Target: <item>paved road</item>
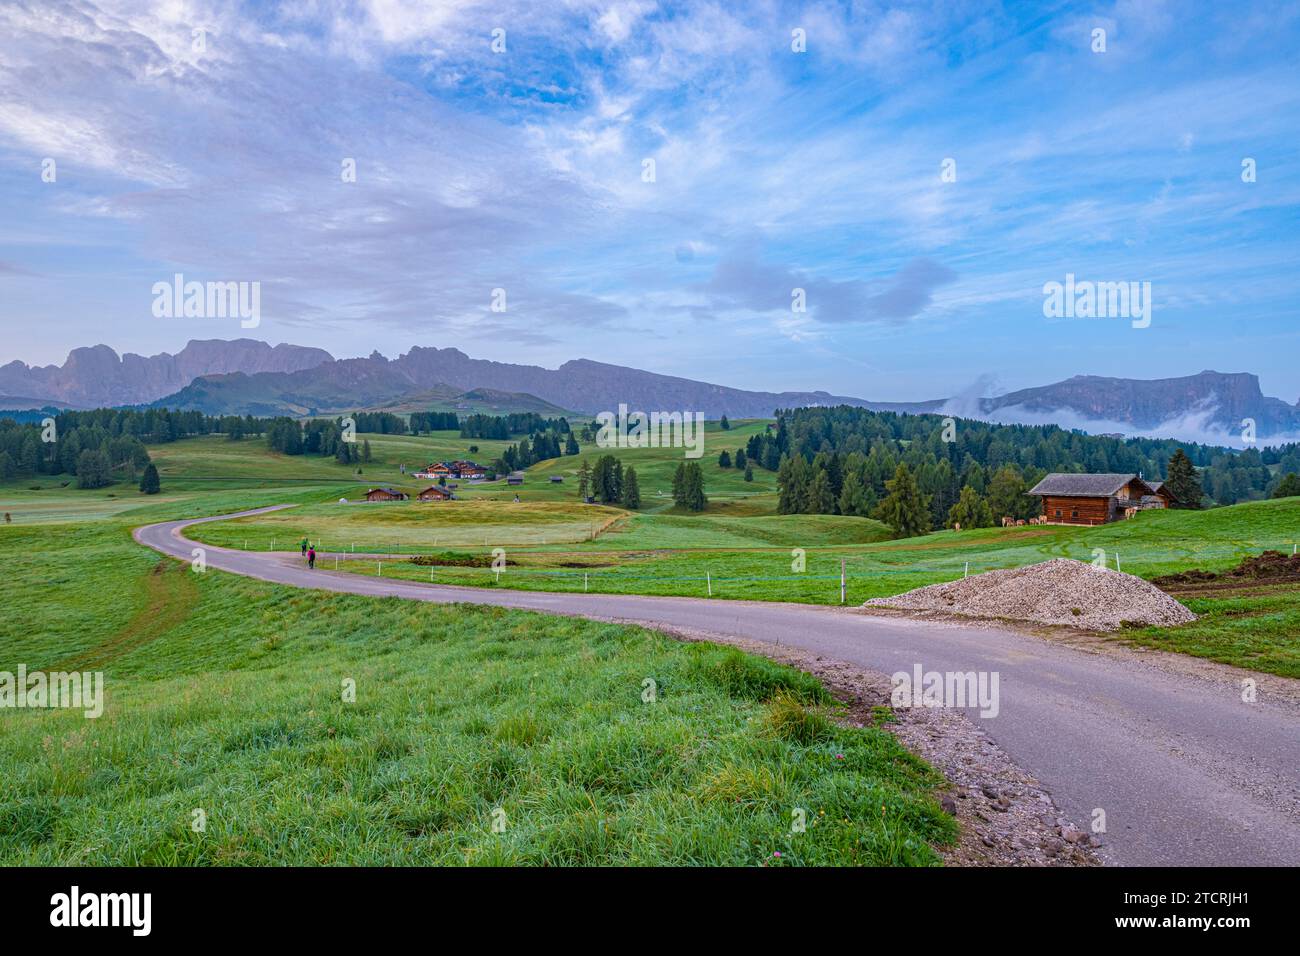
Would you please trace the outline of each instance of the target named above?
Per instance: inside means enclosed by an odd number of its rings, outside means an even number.
[[[869,616],[842,609],[689,598],[524,592],[429,585],[320,570],[311,571],[283,555],[243,552],[205,546],[208,567],[278,583],[366,595],[496,605],[613,620],[633,620],[795,646],[881,672],[911,671],[918,662],[928,671],[997,671],[1000,676],[1000,713],[982,726],[1015,762],[1038,777],[1070,819],[1086,825],[1097,807],[1106,811],[1105,858],[1126,865],[1300,865],[1300,707],[1279,698],[1244,705],[1233,682],[1172,673],[1135,658],[1088,653],[994,627],[962,626]],[[194,546],[181,532],[196,521],[178,521],[137,528],[136,540],[165,554],[189,560]],[[226,520],[236,514],[198,520]]]

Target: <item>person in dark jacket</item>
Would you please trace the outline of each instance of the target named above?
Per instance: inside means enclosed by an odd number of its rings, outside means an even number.
[[[309,547],[307,553],[309,569],[314,569],[314,564],[316,557],[316,552],[314,547]]]

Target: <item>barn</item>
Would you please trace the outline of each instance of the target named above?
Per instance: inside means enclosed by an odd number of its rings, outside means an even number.
[[[408,494],[389,488],[375,488],[367,491],[364,498],[368,501],[383,501],[406,500]]]
[[[417,499],[423,501],[451,500],[454,496],[449,488],[437,485],[433,485],[417,493]]]
[[[1137,474],[1108,473],[1092,474],[1051,473],[1027,492],[1041,498],[1043,514],[1049,523],[1089,525],[1103,524],[1127,517],[1126,509],[1145,507],[1161,507],[1161,504],[1147,504],[1144,499],[1163,501]]]

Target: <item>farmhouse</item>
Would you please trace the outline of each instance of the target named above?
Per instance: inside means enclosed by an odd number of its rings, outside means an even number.
[[[452,500],[454,496],[449,488],[437,485],[433,485],[417,493],[417,498],[421,501]]]
[[[486,477],[486,469],[471,461],[465,460],[459,460],[451,462],[439,462],[431,463],[422,470],[415,473],[415,477],[431,479],[447,478],[470,479],[480,479]]]
[[[408,498],[408,494],[389,488],[375,488],[367,491],[364,498],[368,501],[382,501],[405,500]]]
[[[1136,474],[1078,474],[1054,473],[1048,475],[1027,493],[1042,498],[1042,513],[1049,523],[1096,525],[1131,516],[1135,510],[1165,507],[1164,499]]]

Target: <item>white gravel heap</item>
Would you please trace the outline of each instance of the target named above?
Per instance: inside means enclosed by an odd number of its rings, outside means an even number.
[[[944,612],[977,617],[1014,619],[1093,630],[1117,630],[1124,621],[1142,625],[1169,626],[1196,621],[1196,616],[1178,601],[1138,577],[1075,560],[1058,558],[1025,567],[987,572],[951,582],[926,586],[895,596],[868,600],[863,607],[877,606],[905,610]]]

